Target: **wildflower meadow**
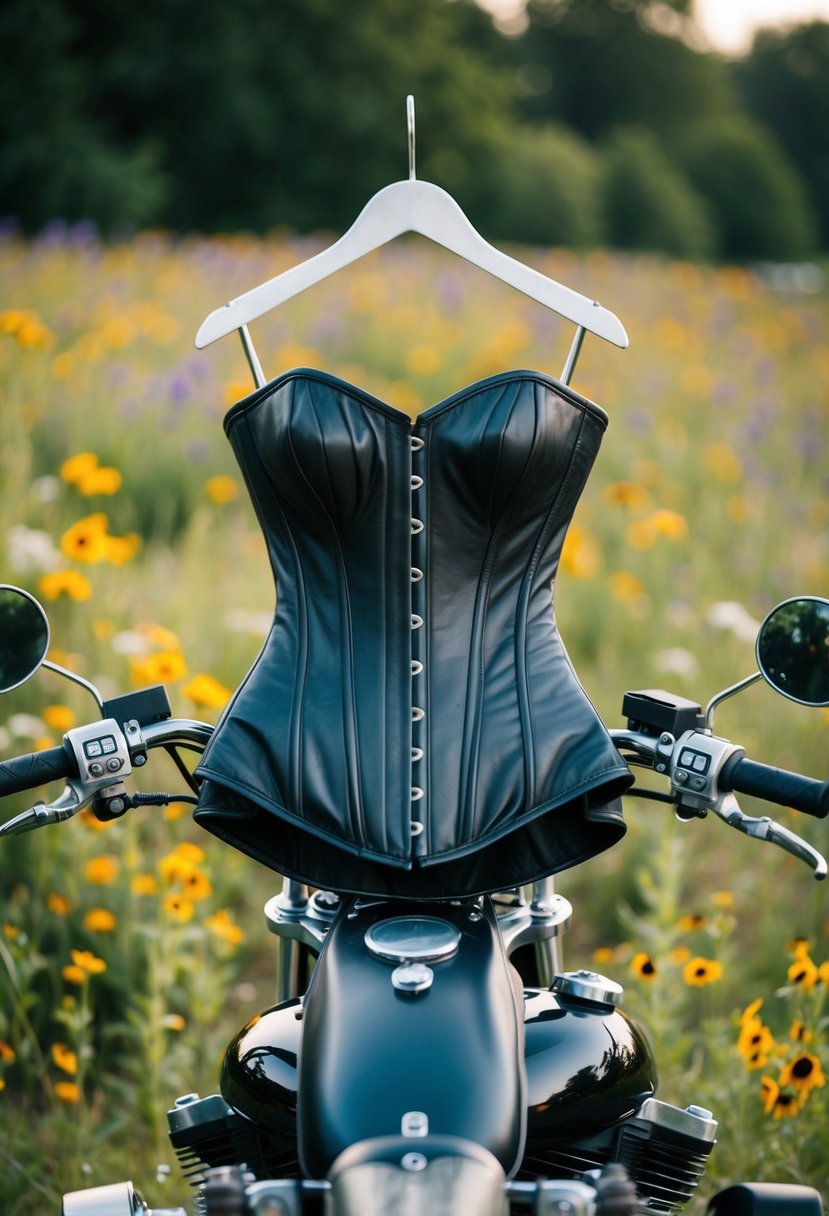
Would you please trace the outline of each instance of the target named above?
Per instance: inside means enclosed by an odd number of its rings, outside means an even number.
[[[253,385],[235,336],[198,353],[192,337],[209,311],[318,250],[310,238],[180,238],[149,232],[105,245],[89,226],[53,225],[33,240],[0,239],[0,581],[21,585],[41,600],[51,620],[51,658],[111,696],[150,684],[167,684],[175,715],[214,721],[257,654],[273,617],[274,591],[263,541],[222,430],[223,413]],[[701,703],[753,672],[756,625],[779,600],[798,594],[829,595],[829,291],[818,269],[710,266],[639,256],[522,248],[522,259],[618,312],[632,340],[624,353],[588,335],[573,385],[608,410],[609,431],[568,538],[555,593],[556,616],[574,666],[606,723],[619,726],[625,690],[664,687]],[[0,867],[0,1209],[9,1216],[58,1211],[61,1192],[130,1177],[155,1206],[187,1202],[167,1140],[165,1111],[179,1093],[215,1091],[223,1048],[241,1024],[273,1002],[272,945],[261,911],[280,878],[197,830],[186,803],[174,801],[103,825],[85,811],[69,822],[2,843]],[[566,967],[593,966],[625,984],[625,1008],[648,1028],[666,1101],[708,1107],[720,1121],[719,1139],[697,1202],[741,1177],[828,1186],[829,918],[824,891],[804,864],[713,819],[680,824],[664,804],[630,799],[627,838],[607,854],[557,880],[576,912],[564,949]],[[267,376],[304,364],[325,369],[414,414],[478,378],[515,366],[560,373],[572,334],[557,317],[429,244],[411,240],[387,247],[277,309],[251,328]],[[794,705],[759,683],[718,708],[714,730],[744,746],[749,757],[824,779],[829,768],[829,712]],[[44,670],[0,704],[0,758],[56,745],[70,726],[94,719],[95,705],[85,690]],[[827,824],[743,800],[749,814],[771,814],[828,853]],[[140,779],[144,789],[186,792],[174,764],[154,755]],[[60,789],[50,788],[4,802],[2,820]]]

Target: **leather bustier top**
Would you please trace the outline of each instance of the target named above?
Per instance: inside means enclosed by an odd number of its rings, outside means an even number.
[[[625,831],[618,798],[633,780],[570,666],[553,617],[552,586],[568,525],[596,455],[608,418],[597,406],[547,376],[526,370],[497,375],[473,385],[410,420],[406,414],[327,373],[300,368],[282,375],[232,408],[224,422],[267,542],[278,591],[274,625],[252,669],[226,709],[197,770],[204,781],[194,818],[203,826],[281,873],[333,890],[423,898],[470,895],[525,883],[585,859],[615,842]]]

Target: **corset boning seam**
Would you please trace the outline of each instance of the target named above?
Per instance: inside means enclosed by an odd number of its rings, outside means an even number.
[[[526,650],[529,624],[528,618],[536,572],[541,555],[546,545],[555,513],[572,477],[576,454],[579,450],[584,422],[583,413],[572,446],[566,470],[554,499],[539,531],[524,574],[517,607],[517,626],[515,631],[517,684],[518,701],[524,739],[525,772],[529,790],[535,789],[535,750],[532,745],[535,735],[532,714],[532,702],[529,685],[529,667]],[[555,632],[553,604],[553,591],[551,586],[550,595],[550,605],[551,629]]]
[[[347,767],[348,814],[354,839],[364,838],[364,817],[362,809],[362,796],[357,761],[359,754],[359,734],[356,714],[354,657],[351,606],[342,547],[331,515],[320,496],[309,480],[295,449],[291,433],[288,429],[287,443],[297,471],[309,493],[317,503],[321,514],[327,522],[336,564],[336,580],[339,609],[338,613],[341,648],[341,661],[347,654],[347,662],[342,662],[341,676],[343,683],[341,702],[343,706],[342,725]],[[301,735],[297,742],[301,749]]]

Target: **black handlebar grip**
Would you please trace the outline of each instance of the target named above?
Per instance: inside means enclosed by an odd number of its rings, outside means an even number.
[[[73,755],[62,745],[14,758],[0,763],[0,797],[24,791],[52,781],[78,773]]]
[[[824,782],[743,758],[738,758],[727,763],[720,775],[720,788],[750,795],[820,818],[825,818],[829,813],[829,780]]]

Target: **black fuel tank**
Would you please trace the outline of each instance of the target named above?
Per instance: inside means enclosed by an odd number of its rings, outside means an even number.
[[[307,1176],[322,1177],[342,1150],[359,1140],[400,1133],[402,1118],[412,1112],[425,1112],[431,1134],[461,1136],[489,1150],[508,1174],[520,1161],[526,1115],[519,988],[515,988],[489,899],[482,909],[468,903],[432,905],[376,903],[355,907],[339,916],[324,945],[305,1003],[299,1083],[299,1157]]]
[[[651,1050],[641,1030],[623,1012],[599,1001],[576,998],[546,990],[525,989],[525,1057],[527,1076],[528,1120],[527,1152],[556,1141],[580,1139],[590,1136],[633,1114],[656,1091],[657,1073]]]

